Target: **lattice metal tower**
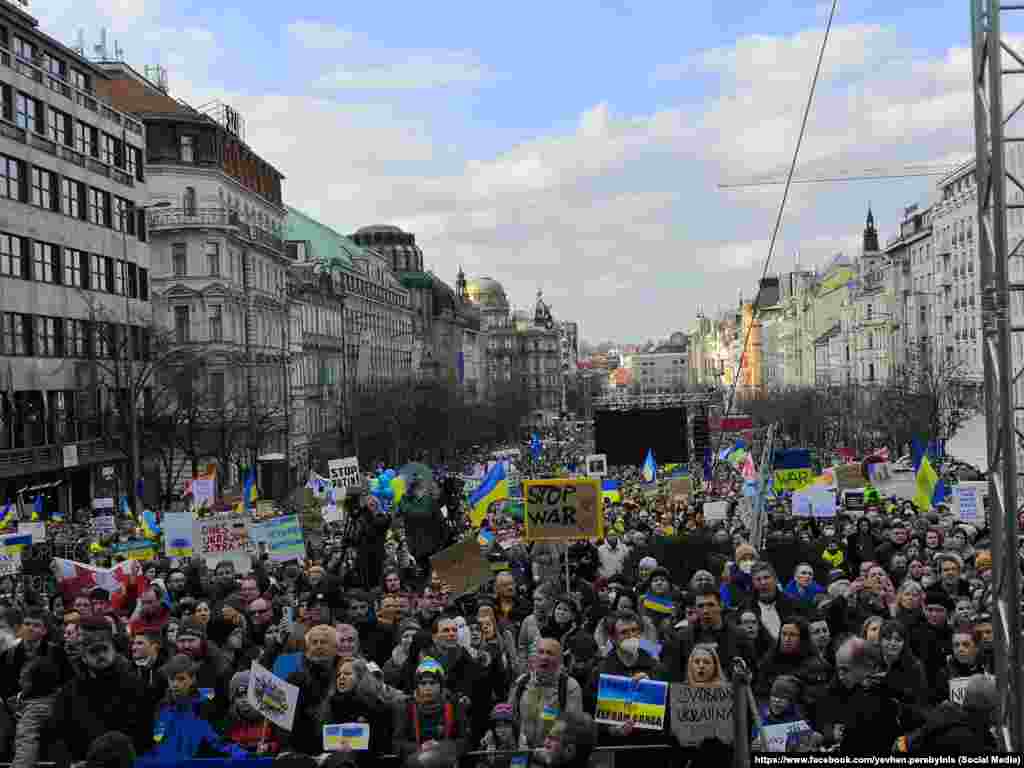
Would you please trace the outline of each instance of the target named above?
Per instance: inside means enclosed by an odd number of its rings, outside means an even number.
[[[1024,751],[1024,672],[1022,668],[1017,516],[1020,492],[1018,437],[1024,442],[1019,424],[1024,402],[1024,268],[1024,235],[1020,235],[1015,212],[1024,208],[1024,177],[1020,157],[1024,143],[1024,129],[1014,136],[1015,121],[1019,130],[1024,119],[1016,120],[1024,107],[1024,94],[1017,95],[1024,83],[1024,53],[1018,53],[1006,38],[1001,22],[1014,11],[1024,11],[1024,3],[993,0],[971,0],[972,62],[983,342],[993,565],[993,615],[996,676],[1001,697],[1001,734],[1007,751]],[[1004,96],[1009,93],[1013,108],[1004,110]],[[1014,232],[1012,248],[1008,228],[1013,225]]]

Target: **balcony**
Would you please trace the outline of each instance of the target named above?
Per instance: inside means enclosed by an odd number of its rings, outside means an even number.
[[[62,445],[50,444],[27,448],[0,450],[0,477],[12,477],[58,470],[63,467],[63,456]],[[125,458],[122,452],[102,438],[74,442],[78,449],[78,466],[105,461],[111,461]]]
[[[230,227],[235,229],[242,238],[271,248],[280,252],[284,251],[284,244],[281,238],[259,227],[241,221],[237,213],[225,208],[196,208],[192,209],[176,208],[150,211],[148,223],[151,231],[157,231],[163,229],[175,229],[189,227]]]

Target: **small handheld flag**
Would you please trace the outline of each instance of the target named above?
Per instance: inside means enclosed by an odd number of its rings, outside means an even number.
[[[40,520],[44,507],[44,501],[42,495],[38,495],[34,497],[33,508],[33,512],[31,518],[32,523]]]
[[[657,467],[653,453],[653,452],[650,448],[642,467],[642,474],[643,480],[647,483],[652,483],[656,481],[657,471]]]

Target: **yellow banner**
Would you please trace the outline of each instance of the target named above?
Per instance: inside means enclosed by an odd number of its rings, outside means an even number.
[[[814,478],[814,471],[810,468],[801,468],[799,469],[782,469],[774,471],[775,487],[776,491],[794,491],[799,490],[811,484]]]

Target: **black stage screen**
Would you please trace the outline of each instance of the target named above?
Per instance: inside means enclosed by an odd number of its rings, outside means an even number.
[[[636,466],[642,465],[649,449],[653,450],[658,465],[669,463],[688,463],[689,451],[686,435],[686,410],[682,407],[669,408],[626,411],[596,411],[595,416],[595,436],[596,452],[606,454],[609,466],[629,465]]]

